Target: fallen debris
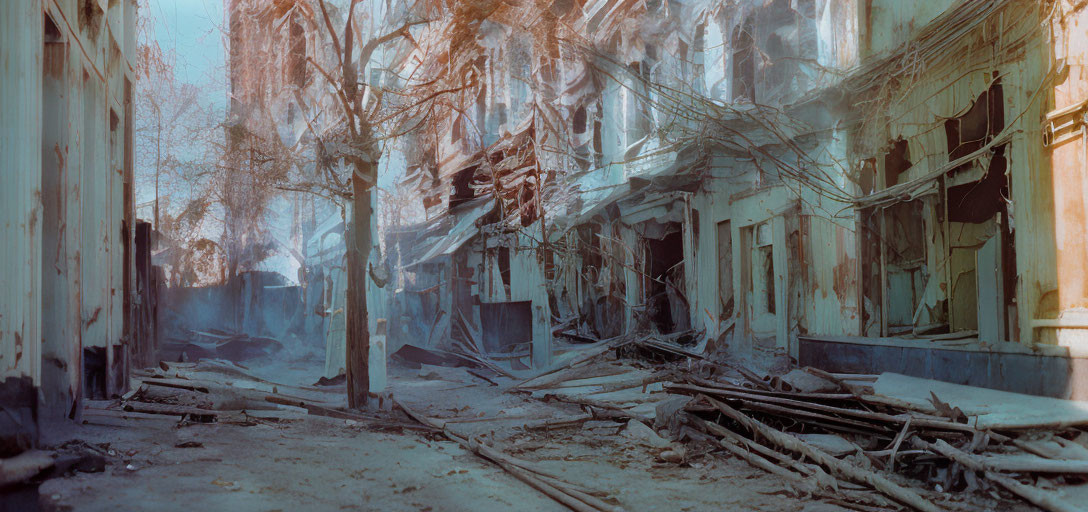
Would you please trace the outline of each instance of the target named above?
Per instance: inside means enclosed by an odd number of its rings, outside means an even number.
[[[1035,396],[955,384],[885,372],[879,376],[872,385],[873,393],[865,398],[872,403],[884,403],[930,414],[940,414],[940,409],[933,397],[937,397],[939,402],[961,411],[966,415],[970,424],[980,429],[1060,429],[1073,426],[1088,425],[1088,404],[1082,402]]]
[[[819,449],[801,440],[785,434],[778,430],[761,423],[723,403],[703,395],[698,398],[705,401],[722,413],[740,424],[752,434],[767,440],[782,449],[798,453],[829,469],[836,475],[858,483],[868,485],[902,503],[924,512],[938,512],[943,510],[911,490],[901,486],[876,473],[838,459]]]
[[[622,432],[623,435],[653,448],[661,449],[668,448],[673,444],[667,439],[663,438],[656,432],[645,424],[635,419],[630,419]]]
[[[596,511],[619,512],[622,508],[612,505],[595,496],[596,493],[564,481],[557,475],[551,473],[530,462],[520,460],[498,451],[478,439],[474,439],[452,432],[445,421],[426,417],[413,411],[397,401],[396,406],[402,410],[410,417],[422,424],[441,431],[446,437],[482,457],[490,460],[517,478],[565,506],[577,512],[591,512]]]

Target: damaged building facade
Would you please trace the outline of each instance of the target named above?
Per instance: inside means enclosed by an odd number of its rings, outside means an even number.
[[[145,329],[135,329],[133,319],[147,317],[136,288],[147,288],[147,273],[137,274],[135,261],[149,258],[147,242],[138,249],[134,232],[132,131],[136,4],[131,0],[49,0],[4,2],[0,6],[0,61],[4,62],[0,84],[0,119],[5,127],[0,146],[3,153],[0,222],[5,247],[0,256],[0,282],[6,288],[0,303],[0,399],[6,414],[0,415],[0,432],[6,453],[17,453],[35,442],[40,422],[79,416],[81,399],[103,399],[126,391],[130,363],[144,364],[153,336]]]
[[[133,218],[132,94],[149,47],[134,48],[136,0],[0,0],[0,120],[5,121],[0,281],[10,289],[0,302],[0,512],[14,494],[58,510],[83,506],[341,508],[536,510],[1006,510],[1023,500],[1047,510],[1079,510],[1088,486],[1088,352],[1088,0],[419,0],[224,0],[227,111],[204,125],[210,181],[189,204],[218,216],[214,232],[182,233]],[[171,253],[203,258],[200,269]],[[47,430],[52,419],[79,423]]]
[[[457,340],[512,354],[527,365],[547,360],[553,336],[576,341],[612,338],[631,331],[699,334],[682,338],[686,343],[797,354],[797,333],[857,334],[849,325],[857,315],[851,183],[840,163],[847,161],[846,129],[815,93],[831,87],[858,59],[849,21],[857,6],[803,1],[799,9],[784,1],[738,8],[677,3],[631,3],[603,1],[551,12],[581,46],[562,45],[545,37],[528,44],[507,40],[487,47],[487,39],[508,37],[497,20],[470,58],[487,78],[470,117],[456,111],[445,125],[445,137],[413,167],[432,221],[410,245],[409,267],[434,306],[422,323]],[[525,86],[524,72],[550,65],[555,75],[533,75],[534,87]],[[631,30],[632,23],[657,30]]]
[[[1084,7],[1064,2],[1037,5],[1018,2],[986,2],[927,6],[925,13],[903,9],[896,3],[874,3],[868,6],[858,35],[862,65],[843,80],[839,91],[852,99],[850,144],[852,176],[856,182],[858,304],[865,304],[853,327],[857,338],[838,339],[816,336],[802,340],[802,363],[816,364],[832,370],[892,371],[972,385],[1063,397],[1084,398],[1083,367],[1084,241],[1084,145],[1078,113],[1084,98]]]
[[[468,100],[435,125],[437,135],[420,139],[409,171],[431,219],[409,236],[399,236],[402,270],[412,275],[414,308],[391,302],[390,317],[405,314],[404,329],[390,334],[434,346],[447,338],[530,365],[546,364],[555,337],[576,341],[605,339],[638,329],[676,335],[699,347],[792,358],[803,365],[862,373],[890,371],[974,385],[1061,397],[1084,396],[1076,376],[1081,363],[1085,273],[1082,61],[1085,53],[1081,6],[1065,2],[996,2],[771,2],[716,8],[677,2],[592,2],[549,11],[565,42],[538,35],[515,41],[501,11],[480,22],[482,36],[454,56],[479,75]]]

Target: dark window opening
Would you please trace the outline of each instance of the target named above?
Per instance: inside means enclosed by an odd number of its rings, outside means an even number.
[[[791,68],[795,66],[795,60],[788,58],[793,53],[781,35],[772,32],[761,45],[761,51],[769,57],[769,62],[764,62],[761,73],[765,84],[768,89],[778,84],[785,84],[789,79]]]
[[[867,159],[862,162],[859,179],[859,186],[862,194],[865,195],[872,193],[875,189],[876,175],[876,159]]]
[[[661,333],[671,333],[686,329],[689,323],[688,303],[685,296],[682,234],[680,230],[675,230],[663,239],[646,239],[646,260],[650,278],[647,288],[647,301],[649,319]]]
[[[575,112],[573,118],[573,128],[575,134],[581,134],[585,133],[587,126],[587,115],[585,107],[581,105]]]
[[[507,353],[530,344],[532,340],[532,316],[531,301],[480,303],[481,337],[484,350],[490,353]]]
[[[603,133],[602,114],[603,106],[599,97],[596,103],[595,113],[593,123],[593,131],[594,129],[592,147],[596,164],[600,165],[603,152]]]
[[[509,292],[511,284],[511,256],[509,247],[498,247],[498,263],[501,279],[508,294]]]
[[[600,160],[603,153],[603,124],[598,120],[594,121],[593,150],[598,165],[600,164]]]
[[[986,144],[1004,128],[1004,114],[1003,91],[1001,81],[998,76],[987,91],[982,92],[966,113],[961,116],[946,121],[945,126],[947,145],[950,161],[966,156],[982,148]]]
[[[471,185],[474,177],[477,166],[471,166],[455,173],[452,180],[452,193],[449,200],[449,207],[452,208],[469,201],[474,198],[474,191]]]
[[[1005,212],[1006,206],[1005,198],[1009,196],[1009,187],[1006,173],[1007,161],[1004,155],[1006,145],[996,146],[985,175],[981,180],[948,188],[947,195],[949,220],[954,222],[975,223],[986,222],[997,214]]]
[[[890,150],[885,156],[884,162],[885,166],[885,187],[890,187],[898,183],[899,176],[908,170],[912,165],[910,158],[909,145],[906,140],[899,138],[893,142]]]

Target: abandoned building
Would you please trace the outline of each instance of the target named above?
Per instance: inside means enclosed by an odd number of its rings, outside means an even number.
[[[0,510],[343,510],[1083,510],[1088,483],[1088,4],[1078,0],[387,0],[15,0],[0,3],[0,93],[3,250],[0,269]],[[214,80],[197,86],[184,66],[202,67]]]
[[[82,399],[103,399],[128,391],[129,366],[150,364],[153,339],[146,331],[134,329],[136,319],[142,315],[139,289],[149,287],[146,262],[148,245],[139,246],[133,208],[132,101],[136,3],[128,1],[5,2],[0,11],[3,71],[0,86],[5,98],[0,109],[7,128],[0,143],[4,151],[2,224],[4,245],[1,280],[7,290],[0,310],[0,373],[7,414],[0,422],[5,441],[19,437],[19,444],[36,442],[38,423],[80,417]],[[7,455],[16,447],[4,445]]]

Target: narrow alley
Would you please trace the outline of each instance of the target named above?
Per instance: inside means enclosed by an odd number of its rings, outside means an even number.
[[[808,512],[1088,510],[1088,444],[1088,0],[0,0],[0,511],[571,510],[579,512],[736,510]]]

